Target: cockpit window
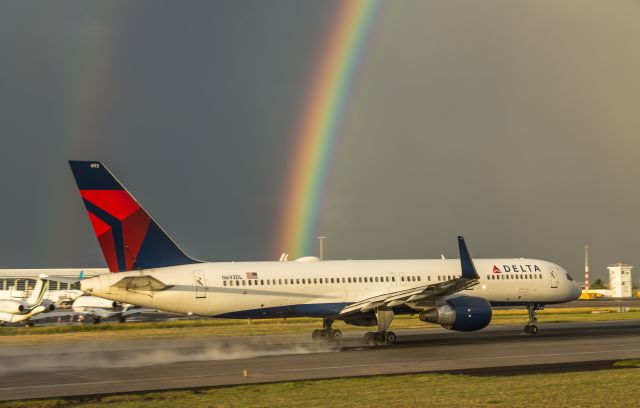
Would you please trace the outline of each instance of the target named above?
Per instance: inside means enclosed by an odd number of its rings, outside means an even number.
[[[566,273],[566,276],[569,281],[574,281],[574,280],[569,273]]]

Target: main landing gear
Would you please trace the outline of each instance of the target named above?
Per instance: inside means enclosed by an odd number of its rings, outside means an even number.
[[[545,309],[543,305],[535,304],[531,304],[526,306],[528,313],[528,322],[524,329],[525,333],[534,335],[538,333],[538,328],[535,323],[537,322],[537,311]]]
[[[333,342],[337,342],[341,341],[342,337],[342,332],[338,329],[332,329],[332,325],[334,321],[333,319],[323,319],[323,329],[317,329],[312,332],[312,340],[328,340]]]
[[[376,315],[378,326],[378,332],[367,332],[364,337],[365,344],[372,345],[395,344],[397,339],[396,333],[388,330],[394,317],[393,311],[389,310],[376,310]]]

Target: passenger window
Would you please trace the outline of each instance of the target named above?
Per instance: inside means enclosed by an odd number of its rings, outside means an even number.
[[[395,282],[396,281],[395,276],[392,276],[391,278],[392,282]]]
[[[300,279],[296,279],[296,284],[300,284]]]
[[[246,286],[246,281],[244,280],[242,280],[242,286]]]
[[[223,286],[227,287],[225,286],[227,286],[227,281],[223,281]]]
[[[362,283],[363,280],[362,277],[359,277],[358,280],[359,283]]]

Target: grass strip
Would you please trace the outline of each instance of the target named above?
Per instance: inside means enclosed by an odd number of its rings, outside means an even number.
[[[619,367],[640,367],[640,359],[629,359],[631,360],[626,360],[614,363],[613,365]]]

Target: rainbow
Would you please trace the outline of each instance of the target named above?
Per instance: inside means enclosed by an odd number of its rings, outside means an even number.
[[[332,154],[336,146],[341,127],[353,87],[356,74],[366,48],[366,42],[379,10],[380,0],[341,0],[334,27],[330,31],[302,118],[301,124],[297,132],[297,144],[289,179],[282,218],[280,238],[276,252],[287,252],[293,256],[309,255],[317,232],[320,207],[328,173],[331,167]]]
[[[118,67],[117,63],[121,61],[117,45],[125,39],[129,25],[128,19],[133,16],[133,9],[124,4],[109,8],[109,18],[110,26],[104,26],[90,15],[81,12],[68,29],[75,34],[69,36],[70,41],[66,50],[68,58],[61,77],[60,102],[55,116],[58,120],[53,131],[55,136],[50,139],[47,149],[50,162],[42,168],[48,169],[43,187],[49,211],[41,216],[42,234],[34,234],[37,241],[34,245],[46,259],[60,259],[73,253],[72,249],[62,245],[63,241],[50,239],[65,230],[64,221],[59,215],[68,203],[68,197],[61,193],[60,187],[69,183],[70,174],[66,160],[76,158],[79,153],[89,148],[93,151],[99,151],[101,156],[107,156],[111,149],[104,129],[109,120],[108,112],[121,96],[122,87],[119,86]]]

